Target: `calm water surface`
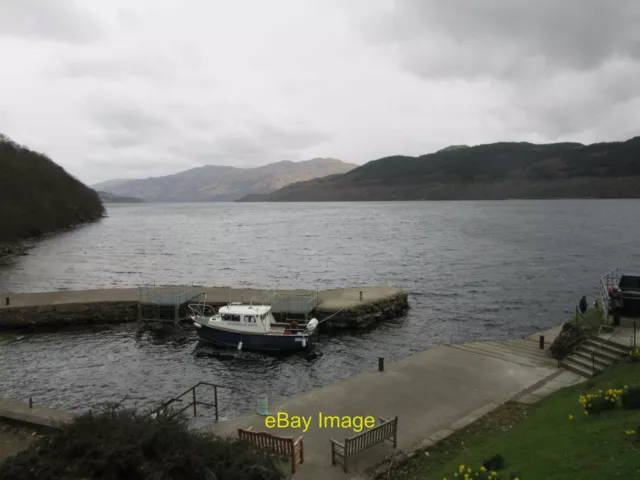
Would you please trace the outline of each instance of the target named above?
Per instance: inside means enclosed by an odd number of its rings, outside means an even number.
[[[582,294],[595,298],[599,276],[613,267],[640,268],[638,211],[640,200],[552,200],[548,201],[265,204],[170,204],[112,205],[101,222],[40,241],[28,256],[0,265],[0,291],[37,291],[135,286],[149,281],[268,288],[327,288],[373,284],[394,285],[409,290],[411,309],[406,317],[382,324],[364,333],[324,336],[319,343],[320,357],[311,361],[296,355],[283,358],[246,354],[227,360],[212,357],[210,348],[199,344],[193,332],[138,332],[135,325],[74,329],[33,335],[0,337],[0,388],[2,395],[19,399],[32,396],[37,403],[79,411],[106,401],[120,401],[146,408],[203,380],[241,388],[245,394],[222,393],[223,412],[227,417],[255,407],[259,393],[268,393],[271,401],[325,384],[377,365],[377,356],[393,360],[441,343],[470,339],[521,336],[559,323],[571,312]]]

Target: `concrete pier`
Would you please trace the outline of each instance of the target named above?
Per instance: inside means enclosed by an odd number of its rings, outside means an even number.
[[[138,305],[140,301],[140,290],[136,288],[118,288],[116,289],[104,289],[24,293],[0,292],[0,329],[22,329],[71,325],[133,322],[138,319]],[[365,327],[383,319],[396,317],[404,313],[408,307],[408,294],[399,288],[387,286],[363,286],[357,287],[317,291],[305,290],[278,290],[278,295],[305,296],[317,293],[318,302],[311,314],[320,320],[332,315],[337,314],[326,322],[329,327]],[[233,301],[260,303],[268,303],[273,292],[257,289],[197,286],[190,288],[190,293],[195,295],[206,294],[206,303],[215,306],[221,306]]]

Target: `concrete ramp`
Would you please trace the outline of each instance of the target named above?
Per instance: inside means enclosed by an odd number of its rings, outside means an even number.
[[[557,366],[557,361],[552,358],[547,356],[547,344],[544,349],[540,349],[537,341],[528,338],[526,339],[519,339],[492,341],[483,341],[471,342],[455,345],[451,345],[452,348],[463,350],[485,356],[530,367],[547,366]]]
[[[506,351],[503,359],[462,348],[454,348],[446,345],[435,347],[388,365],[382,373],[375,369],[377,361],[372,357],[372,369],[324,387],[291,397],[272,407],[270,413],[291,419],[296,416],[310,419],[309,427],[306,431],[284,423],[278,428],[267,428],[264,417],[250,412],[245,416],[206,427],[217,434],[237,436],[237,429],[251,427],[256,431],[266,431],[278,436],[304,436],[305,463],[299,466],[295,479],[352,479],[363,475],[365,471],[399,450],[409,450],[423,444],[426,439],[440,438],[480,417],[521,392],[536,385],[558,370],[552,366],[542,366],[543,361],[513,362]],[[331,465],[330,437],[340,441],[355,434],[352,429],[319,425],[320,413],[325,416],[356,417],[392,418],[398,416],[398,449],[394,450],[390,445],[378,445],[357,454],[350,461],[350,473],[344,473],[341,467]]]

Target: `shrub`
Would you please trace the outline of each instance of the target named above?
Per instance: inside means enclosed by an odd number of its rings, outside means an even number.
[[[165,479],[178,480],[211,480],[215,479],[236,480],[279,480],[285,478],[278,468],[278,458],[254,451],[246,443],[236,439],[226,439],[190,430],[184,417],[166,418],[160,415],[155,419],[140,415],[133,411],[110,407],[98,413],[88,413],[77,417],[54,433],[41,438],[24,451],[0,464],[0,477],[4,480],[78,480],[82,479],[101,480],[116,480],[120,479],[137,480]]]
[[[582,395],[578,398],[579,403],[583,406],[585,414],[598,414],[604,411],[615,409],[619,399],[626,389],[609,389],[606,391],[599,390],[599,392]]]
[[[631,409],[640,409],[640,387],[631,387],[633,388],[626,389],[623,393],[621,397],[621,403],[624,408]]]
[[[586,338],[583,328],[579,325],[567,322],[563,325],[561,333],[556,338],[549,347],[549,351],[552,357],[555,359],[561,360],[568,355],[573,352],[575,348],[583,342]]]
[[[452,478],[459,480],[469,480],[473,479],[486,480],[501,480],[496,471],[492,471],[488,470],[483,466],[476,470],[470,467],[464,465],[460,465],[457,471],[452,474]],[[443,480],[447,480],[446,476]]]
[[[640,347],[635,347],[637,348],[632,349],[628,352],[628,356],[631,360],[632,361],[636,361],[634,362],[640,361]]]
[[[492,471],[496,471],[500,470],[504,468],[504,458],[501,454],[497,454],[492,456],[485,459],[482,466],[487,470]]]
[[[489,470],[483,465],[477,470],[464,465],[460,465],[457,471],[453,473],[451,477],[446,477],[442,480],[456,479],[455,480],[501,480],[507,477],[502,477],[494,470]],[[514,474],[509,475],[509,480],[524,480],[519,474]],[[505,462],[501,455],[496,455],[500,457],[502,462]]]

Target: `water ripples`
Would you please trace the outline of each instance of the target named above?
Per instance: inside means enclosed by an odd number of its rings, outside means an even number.
[[[255,408],[257,396],[265,392],[273,400],[327,384],[361,370],[376,368],[379,355],[391,361],[441,343],[525,335],[554,325],[571,314],[580,295],[596,295],[598,277],[615,266],[640,266],[637,242],[640,227],[627,221],[637,215],[639,200],[566,200],[560,201],[253,204],[112,205],[104,221],[45,239],[27,255],[0,266],[0,291],[39,291],[134,286],[154,280],[159,283],[308,289],[383,284],[399,286],[410,292],[411,310],[406,316],[358,333],[346,332],[320,338],[318,358],[230,353],[226,358],[196,340],[193,331],[138,332],[134,325],[75,328],[53,333],[0,336],[0,386],[4,396],[23,399],[31,395],[37,403],[79,411],[108,400],[146,408],[203,380],[238,387],[245,393],[240,395],[220,390],[224,416]]]

